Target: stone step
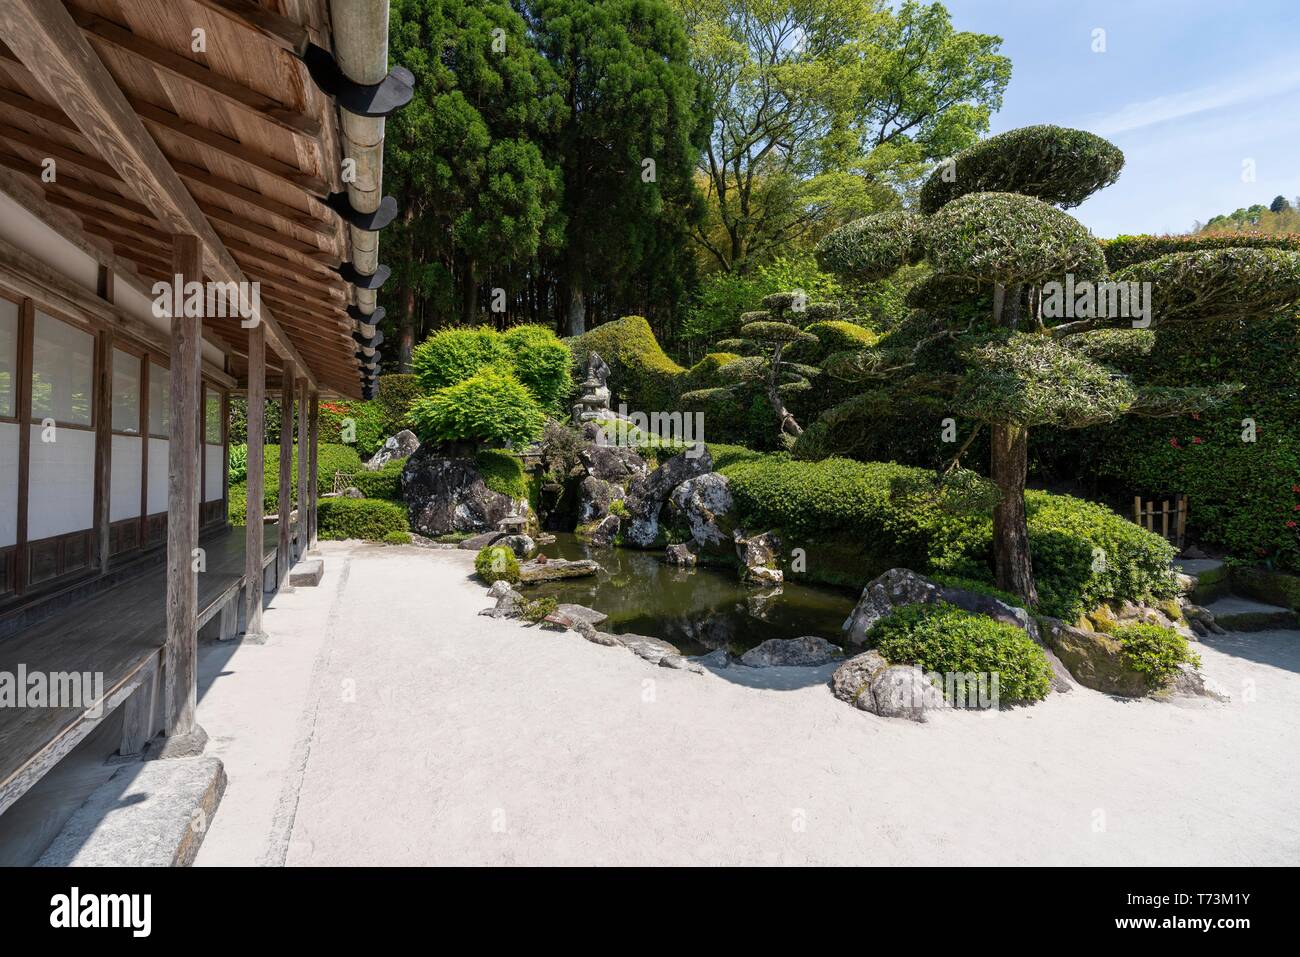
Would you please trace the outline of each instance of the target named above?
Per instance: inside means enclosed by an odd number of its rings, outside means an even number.
[[[1227,631],[1258,631],[1276,629],[1295,629],[1300,627],[1300,620],[1295,612],[1282,607],[1235,596],[1230,594],[1203,606],[1213,614],[1216,622]]]
[[[323,559],[302,559],[294,565],[290,572],[289,582],[291,586],[297,587],[301,586],[314,587],[319,584],[323,576]]]
[[[1182,559],[1174,561],[1174,568],[1183,578],[1179,580],[1182,590],[1197,604],[1206,605],[1228,594],[1230,590],[1229,568],[1223,561],[1216,559]]]
[[[224,792],[227,779],[220,759],[201,756],[148,761],[125,765],[95,791],[71,817],[38,862],[38,866],[90,866],[145,867],[189,866],[193,862]]]

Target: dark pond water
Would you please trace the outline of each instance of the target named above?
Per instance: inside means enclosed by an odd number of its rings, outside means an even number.
[[[592,558],[604,569],[597,576],[524,586],[526,597],[555,596],[559,601],[583,604],[610,615],[602,629],[614,633],[635,633],[669,640],[687,654],[699,654],[725,646],[738,653],[769,639],[816,635],[837,643],[842,639],[841,626],[855,604],[855,598],[844,592],[788,582],[778,589],[741,585],[734,570],[702,568],[684,570],[663,564],[660,553],[616,548],[590,548],[575,540],[572,534],[558,533],[556,543],[541,548],[547,556],[568,559]]]

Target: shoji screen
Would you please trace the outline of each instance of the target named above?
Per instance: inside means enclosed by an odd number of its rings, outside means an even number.
[[[95,436],[92,420],[95,336],[38,310],[35,319],[32,372],[32,413],[28,511],[28,542],[32,542],[93,527]]]

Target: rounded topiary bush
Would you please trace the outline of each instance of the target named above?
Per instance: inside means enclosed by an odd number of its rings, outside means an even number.
[[[509,360],[508,351],[500,334],[490,327],[451,327],[439,331],[414,348],[411,359],[412,367],[425,391],[441,389],[469,378],[490,364]]]
[[[988,138],[957,154],[951,161],[936,168],[920,190],[920,206],[923,213],[932,214],[963,195],[979,192],[1015,192],[1067,208],[1076,206],[1094,192],[1115,182],[1124,166],[1123,152],[1106,140],[1086,131],[1047,125],[1036,125],[1017,129]]]
[[[490,545],[480,550],[475,557],[475,571],[489,586],[497,581],[505,581],[510,584],[517,584],[520,579],[519,563],[513,551],[508,547],[500,545]]]
[[[1265,319],[1271,313],[1300,302],[1300,252],[1278,249],[1229,248],[1170,254],[1133,264],[1114,274],[1115,282],[1150,283],[1152,320],[1155,325],[1186,319],[1210,319],[1221,322],[1234,319]]]
[[[1129,668],[1142,674],[1148,686],[1154,690],[1164,687],[1176,673],[1180,664],[1187,663],[1195,667],[1201,666],[1199,656],[1192,652],[1185,638],[1172,629],[1150,624],[1137,623],[1119,627],[1114,633],[1114,637],[1119,641],[1124,662]]]
[[[419,439],[437,443],[461,441],[526,444],[541,436],[546,416],[532,394],[510,371],[489,365],[470,378],[438,390],[413,402],[410,408],[410,415]]]
[[[971,193],[948,204],[928,220],[926,228],[930,244],[929,258],[936,271],[951,277],[1006,284],[1040,283],[1072,274],[1078,279],[1093,279],[1105,276],[1106,266],[1102,249],[1086,228],[1072,216],[1031,197],[1010,193]]]
[[[867,644],[879,651],[891,664],[915,664],[924,671],[942,674],[997,674],[999,700],[1006,702],[1033,702],[1045,697],[1050,689],[1051,669],[1042,649],[1020,628],[984,616],[970,613],[945,603],[929,605],[912,605],[902,608],[878,622],[867,635]]]
[[[406,509],[393,502],[375,499],[356,499],[340,497],[321,499],[318,504],[317,519],[318,537],[323,540],[360,539],[370,541],[385,541],[390,534],[397,533],[408,534],[409,530]]]
[[[570,350],[548,327],[532,324],[525,324],[508,329],[501,337],[515,375],[533,394],[540,403],[549,408],[558,408],[572,391]]]
[[[821,240],[815,253],[818,264],[830,273],[867,281],[885,279],[903,266],[918,261],[924,254],[923,230],[924,220],[915,214],[901,211],[873,215],[849,223],[834,230]]]

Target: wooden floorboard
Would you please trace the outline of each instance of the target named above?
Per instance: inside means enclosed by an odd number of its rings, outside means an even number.
[[[109,591],[72,606],[20,633],[0,640],[0,673],[17,677],[20,664],[28,674],[68,672],[103,673],[104,716],[130,693],[146,663],[163,647],[166,631],[166,592],[165,567],[154,566]],[[0,813],[103,718],[91,719],[83,708],[34,708],[0,707]],[[244,528],[227,528],[200,540],[206,554],[206,571],[199,575],[199,608],[201,622],[211,618],[241,585],[244,567]],[[273,558],[278,542],[278,527],[269,524],[264,531],[264,551]]]

